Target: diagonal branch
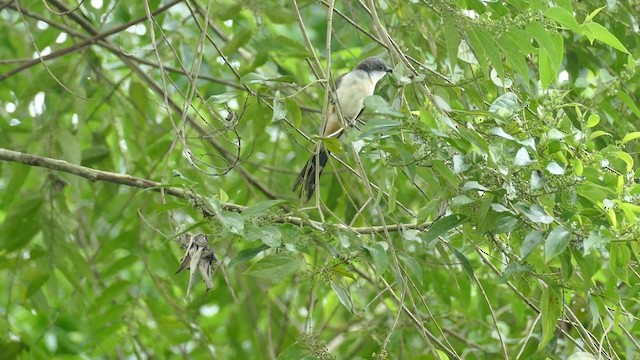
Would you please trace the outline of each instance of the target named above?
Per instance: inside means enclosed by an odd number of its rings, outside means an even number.
[[[102,33],[97,34],[94,36],[67,48],[61,49],[44,56],[36,58],[17,67],[3,74],[0,74],[0,82],[41,62],[63,56],[84,48],[110,36],[122,31],[130,27],[146,20],[146,16],[145,16],[121,25]],[[183,1],[184,0],[175,0],[156,10],[151,14],[155,15],[159,14],[169,9],[175,5]]]

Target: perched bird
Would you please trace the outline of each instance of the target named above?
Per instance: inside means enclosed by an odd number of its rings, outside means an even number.
[[[392,73],[392,68],[385,64],[380,58],[370,57],[359,63],[355,69],[338,77],[335,83],[336,89],[336,98],[329,106],[324,124],[323,137],[339,137],[344,131],[343,123],[336,108],[338,106],[347,126],[354,125],[364,107],[363,102],[366,97],[373,95],[376,84],[388,73]],[[316,186],[316,171],[319,178],[328,160],[329,152],[320,142],[316,152],[310,158],[296,180],[293,187],[294,193],[300,187],[300,198],[308,201],[312,196]]]

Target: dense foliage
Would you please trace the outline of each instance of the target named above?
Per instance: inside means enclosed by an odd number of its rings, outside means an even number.
[[[334,1],[330,0],[114,1],[3,1],[0,8],[0,186],[0,351],[4,358],[301,358],[480,359],[513,358],[630,359],[640,354],[640,276],[638,268],[640,197],[638,166],[639,77],[637,68],[640,7],[636,1],[503,0]],[[317,137],[334,79],[373,54],[381,56],[395,69],[365,102],[364,123],[337,140]],[[313,142],[322,142],[334,153],[313,200],[300,202],[290,188],[313,149]],[[213,289],[206,291],[207,267],[177,273],[191,234],[206,234]],[[181,267],[199,257],[194,249]]]

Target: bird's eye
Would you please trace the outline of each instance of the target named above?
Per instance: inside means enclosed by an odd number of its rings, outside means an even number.
[[[379,68],[380,70],[384,70],[384,66],[382,65],[380,65]]]

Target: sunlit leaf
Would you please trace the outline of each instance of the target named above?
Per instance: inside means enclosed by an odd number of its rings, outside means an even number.
[[[251,276],[269,280],[273,282],[278,282],[285,279],[288,276],[299,271],[303,265],[299,258],[289,253],[279,253],[277,254],[269,255],[261,259],[251,266],[244,273]]]
[[[545,240],[545,244],[544,251],[545,262],[549,262],[564,251],[569,244],[571,237],[571,231],[567,229],[563,226],[557,226],[551,231]]]

